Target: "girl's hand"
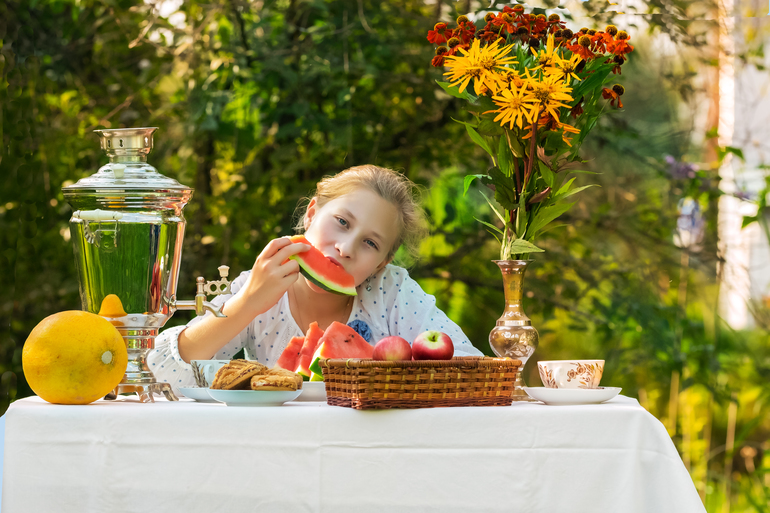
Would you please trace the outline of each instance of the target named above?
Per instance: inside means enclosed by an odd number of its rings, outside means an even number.
[[[249,277],[241,292],[248,298],[248,303],[259,309],[258,315],[273,306],[297,279],[299,274],[299,263],[295,260],[289,260],[290,256],[309,250],[310,245],[299,243],[292,243],[288,236],[270,241],[256,259]]]

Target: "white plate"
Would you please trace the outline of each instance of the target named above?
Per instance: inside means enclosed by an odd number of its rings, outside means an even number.
[[[596,389],[556,389],[541,387],[523,387],[527,394],[532,398],[550,405],[564,405],[597,404],[610,400],[619,394],[622,388],[614,387],[600,387]]]
[[[320,381],[307,381],[303,383],[303,387],[300,395],[295,401],[319,401],[326,402],[327,399],[325,387],[325,383]]]
[[[179,389],[182,394],[186,397],[194,400],[200,402],[209,402],[213,403],[217,402],[209,394],[207,388],[189,387],[180,387]]]
[[[302,390],[292,391],[265,391],[243,390],[225,390],[209,389],[208,391],[211,397],[220,402],[223,402],[229,406],[277,406],[281,405],[285,402],[295,400],[300,394]]]

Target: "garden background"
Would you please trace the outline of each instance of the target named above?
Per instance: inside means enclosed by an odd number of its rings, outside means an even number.
[[[60,189],[94,172],[107,161],[92,130],[105,127],[158,126],[150,161],[160,172],[196,189],[184,213],[188,220],[178,297],[193,297],[195,276],[217,277],[216,266],[227,263],[233,275],[250,268],[262,247],[272,238],[291,233],[294,209],[322,176],[367,162],[399,170],[422,186],[432,232],[409,271],[480,349],[489,353],[487,337],[504,304],[495,241],[474,217],[494,222],[478,188],[463,194],[463,176],[488,169],[488,157],[465,134],[463,102],[444,94],[436,84],[442,72],[430,65],[434,47],[425,38],[432,25],[488,6],[465,0],[239,0],[140,2],[121,0],[10,1],[0,4],[0,224],[0,413],[14,400],[32,394],[21,370],[21,351],[27,335],[40,320],[55,312],[80,308],[68,223],[71,211]],[[720,146],[711,102],[716,94],[714,72],[719,64],[718,32],[722,5],[705,1],[649,0],[612,7],[606,1],[568,2],[558,10],[556,0],[536,12],[559,12],[572,28],[602,28],[611,21],[629,32],[636,48],[618,81],[625,86],[624,109],[605,116],[582,149],[590,171],[580,181],[600,184],[579,194],[579,203],[546,234],[525,279],[525,310],[541,333],[540,347],[525,369],[526,381],[537,385],[536,359],[606,358],[605,384],[620,386],[666,425],[709,511],[767,511],[770,507],[770,450],[768,312],[762,301],[752,305],[754,328],[736,331],[719,318],[721,253],[717,235],[720,166],[728,159],[741,166],[741,147]],[[702,240],[695,244],[675,244],[681,199],[694,198],[703,214]],[[763,74],[762,26],[744,34],[735,59]],[[178,312],[166,327],[188,322],[190,312]]]

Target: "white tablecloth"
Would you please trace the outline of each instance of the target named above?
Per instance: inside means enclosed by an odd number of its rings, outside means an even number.
[[[607,404],[575,406],[548,406],[540,404],[515,404],[511,407],[441,408],[413,410],[359,411],[317,403],[290,403],[282,407],[232,407],[188,401],[143,404],[131,401],[97,402],[87,406],[54,406],[34,397],[14,402],[7,412],[2,497],[2,513],[83,512],[287,512],[498,512],[673,512],[705,512],[692,482],[663,426],[634,400],[620,396]]]

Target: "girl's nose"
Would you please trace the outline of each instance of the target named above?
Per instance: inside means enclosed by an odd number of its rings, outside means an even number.
[[[348,239],[341,239],[336,242],[335,246],[341,258],[351,258],[354,253],[354,246],[352,241]]]

